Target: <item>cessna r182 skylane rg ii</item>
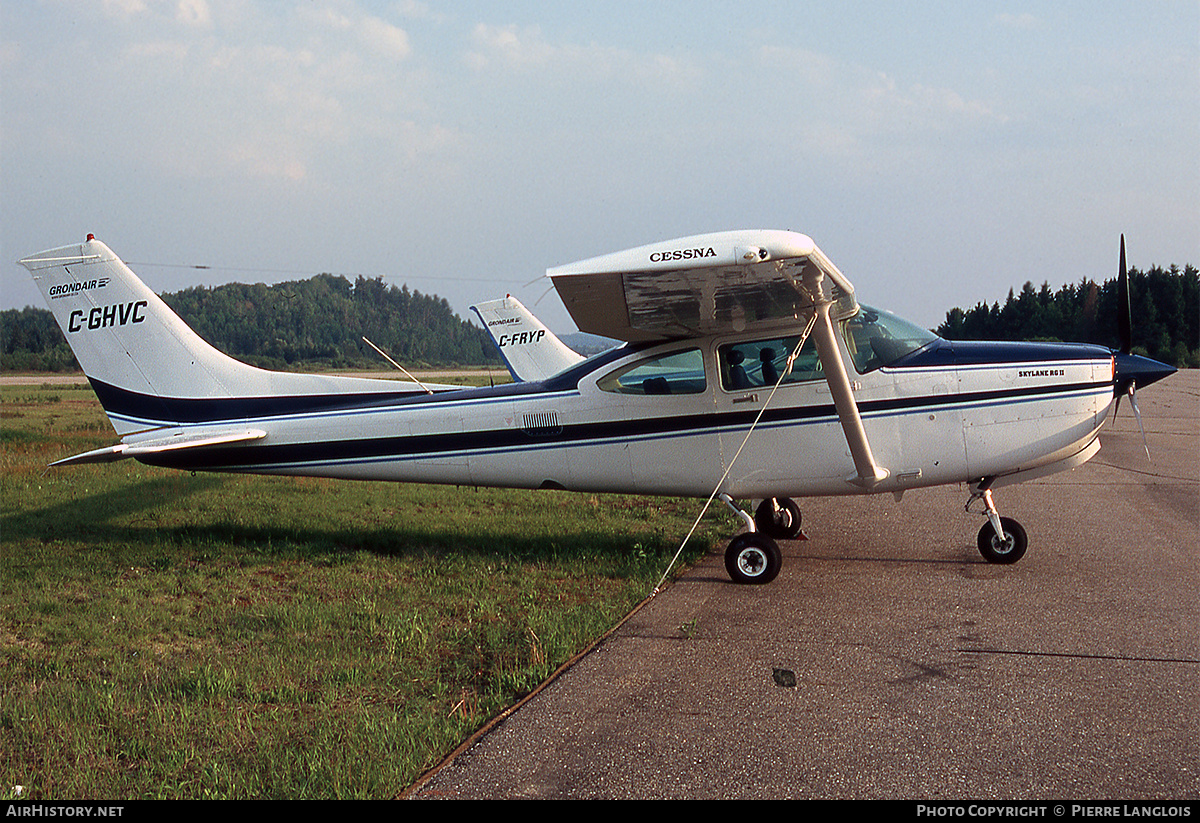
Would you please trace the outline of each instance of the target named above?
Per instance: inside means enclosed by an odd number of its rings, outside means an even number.
[[[880,493],[944,484],[967,484],[988,517],[977,538],[980,551],[989,562],[1013,563],[1025,553],[1027,537],[1019,523],[996,512],[992,489],[1081,465],[1098,451],[1098,432],[1118,398],[1175,371],[1166,365],[1129,353],[1128,307],[1123,322],[1123,352],[1090,345],[949,342],[880,310],[858,304],[851,284],[806,235],[780,231],[736,231],[666,241],[551,269],[547,273],[579,328],[625,344],[585,360],[560,343],[512,298],[476,306],[519,382],[498,387],[468,388],[260,370],[224,356],[195,334],[103,244],[93,238],[20,260],[35,278],[122,442],[59,461],[55,465],[135,458],[147,464],[193,470],[719,498],[741,515],[747,530],[729,543],[725,567],[738,582],[768,583],[781,568],[777,541],[801,534],[796,497]],[[734,500],[761,501],[750,516]]]

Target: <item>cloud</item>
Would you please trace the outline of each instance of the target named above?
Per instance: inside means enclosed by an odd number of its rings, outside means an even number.
[[[466,58],[469,66],[477,70],[484,70],[498,66],[509,69],[519,69],[545,66],[557,59],[562,59],[565,53],[563,49],[553,47],[546,42],[539,26],[534,25],[522,27],[512,24],[498,26],[479,22],[473,29],[471,39],[476,48],[468,53]]]
[[[553,43],[545,37],[540,26],[499,25],[479,23],[472,30],[470,39],[473,46],[464,57],[467,67],[479,72],[499,71],[517,74],[541,74],[548,79],[556,80],[587,81],[690,83],[703,75],[697,64],[686,56],[670,55],[659,52],[641,53],[625,49],[597,44]]]
[[[839,121],[841,127],[865,135],[901,128],[908,133],[974,125],[986,121],[1002,124],[1008,118],[996,111],[993,105],[954,88],[917,82],[903,83],[891,74],[866,65],[841,61],[806,49],[772,46],[757,50],[758,87],[775,90],[772,98],[790,100],[792,111],[802,117]]]
[[[171,18],[187,27],[200,28],[209,28],[213,22],[211,8],[207,0],[134,0],[102,0],[100,7],[105,15],[116,18],[130,19],[144,15],[155,17]]]
[[[97,49],[67,36],[25,57],[15,46],[9,50],[14,72],[32,80],[29,90],[10,100],[12,112],[60,96],[68,86],[85,98],[74,105],[79,116],[95,123],[84,144],[74,139],[70,145],[110,164],[116,163],[187,179],[272,179],[289,184],[339,178],[347,162],[362,162],[387,144],[387,164],[408,164],[430,152],[455,151],[461,144],[422,100],[422,72],[397,68],[411,59],[413,46],[405,29],[348,3],[268,10],[259,7],[184,0],[148,4],[129,0],[92,7],[108,17],[100,22],[109,48]],[[60,128],[54,121],[32,124],[43,133]],[[31,131],[21,137],[32,146],[39,140]],[[120,111],[120,118],[104,117],[105,111]],[[45,139],[48,145],[63,145],[62,140]]]
[[[209,28],[212,23],[211,11],[206,0],[179,0],[176,9],[175,19],[186,26],[198,28]]]
[[[396,60],[403,60],[409,56],[411,49],[407,33],[402,29],[376,17],[366,16],[358,23],[358,31],[364,43],[379,53]]]
[[[987,120],[999,123],[1005,122],[1007,118],[995,112],[989,105],[978,99],[966,99],[958,92],[950,88],[926,86],[922,84],[913,84],[903,93],[893,94],[894,98],[899,104],[909,108],[916,108],[925,113],[927,124],[939,120],[944,126],[949,119],[956,119],[960,122]]]
[[[1029,13],[1013,14],[1005,13],[1001,13],[994,16],[992,19],[995,24],[1005,27],[1023,30],[1033,30],[1039,28],[1041,24],[1040,19]]]
[[[143,0],[103,0],[102,7],[106,14],[114,16],[129,16],[147,11],[148,7]]]
[[[827,56],[811,50],[789,46],[763,45],[757,49],[757,64],[769,72],[784,72],[793,83],[799,83],[811,87],[828,88],[834,84],[840,70],[837,61]]]
[[[444,23],[449,19],[448,15],[433,11],[427,3],[416,0],[400,0],[393,5],[397,14],[407,19],[428,21],[436,23]]]

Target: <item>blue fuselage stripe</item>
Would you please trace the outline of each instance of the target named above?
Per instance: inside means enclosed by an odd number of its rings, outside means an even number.
[[[613,420],[564,425],[550,434],[509,427],[473,431],[283,444],[243,445],[164,453],[145,458],[145,462],[178,468],[256,470],[303,465],[328,465],[500,453],[569,447],[578,447],[722,433],[750,427],[759,412],[752,410]],[[941,410],[964,410],[999,404],[1032,402],[1049,397],[1083,396],[1111,392],[1111,383],[1081,383],[986,391],[955,395],[937,395],[859,402],[859,410],[864,419]],[[767,409],[760,422],[760,427],[773,428],[838,421],[836,408],[831,404]],[[413,407],[402,403],[396,410]]]

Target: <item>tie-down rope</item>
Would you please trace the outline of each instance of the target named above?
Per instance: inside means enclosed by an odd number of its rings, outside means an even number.
[[[794,362],[812,330],[817,318],[817,311],[814,310],[794,350],[786,361],[786,367],[771,390],[747,432],[741,444],[733,456],[724,472],[680,546],[668,565],[650,596],[656,595],[661,589],[662,585],[713,501],[719,493],[720,489],[758,424],[779,387],[792,370]]]

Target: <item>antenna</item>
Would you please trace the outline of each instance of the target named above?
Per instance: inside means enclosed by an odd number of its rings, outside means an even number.
[[[383,357],[392,365],[399,370],[411,380],[421,387],[428,395],[434,392],[422,383],[371,341],[364,336],[361,339],[374,349],[379,354]]]

